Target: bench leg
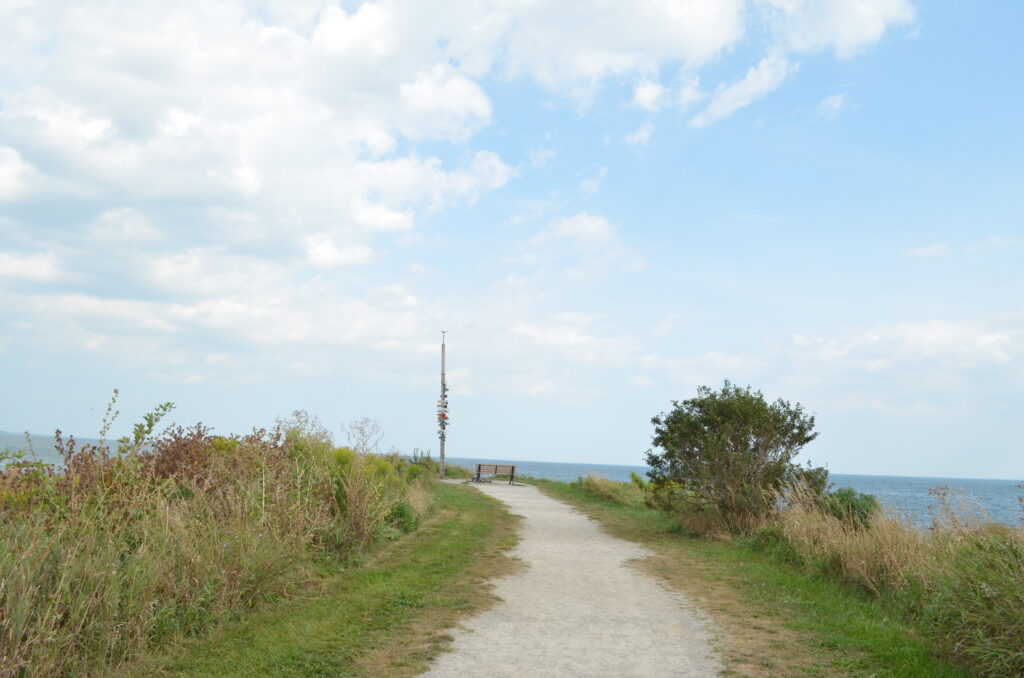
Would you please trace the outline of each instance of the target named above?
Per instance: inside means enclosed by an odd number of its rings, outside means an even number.
[[[512,473],[510,477],[509,485],[513,485],[514,483],[514,473]]]

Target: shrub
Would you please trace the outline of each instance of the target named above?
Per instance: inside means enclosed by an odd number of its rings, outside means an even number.
[[[407,500],[402,500],[393,505],[389,511],[387,517],[387,523],[404,533],[408,533],[416,529],[417,523],[417,516],[411,504]]]
[[[844,487],[829,493],[825,496],[824,505],[829,514],[848,525],[858,528],[866,528],[870,523],[873,517],[879,512],[881,507],[874,495],[859,492],[852,488]]]
[[[652,468],[650,475],[654,483],[673,482],[693,492],[684,499],[687,511],[698,516],[713,529],[737,533],[749,532],[763,524],[774,509],[777,494],[796,477],[827,477],[827,472],[797,466],[791,462],[801,448],[815,438],[814,417],[805,414],[802,407],[781,400],[768,404],[761,393],[739,388],[726,381],[719,392],[700,386],[696,397],[682,402],[674,401],[672,411],[654,417],[655,434],[652,442],[659,452],[647,451],[647,462]]]

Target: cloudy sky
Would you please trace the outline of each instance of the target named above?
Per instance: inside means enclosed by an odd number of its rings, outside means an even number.
[[[452,456],[637,464],[650,444],[651,416],[725,378],[804,405],[816,414],[820,436],[806,452],[836,472],[1006,478],[1024,477],[1024,127],[1024,48],[1019,38],[1024,6],[1017,1],[912,3],[908,0],[584,0],[400,1],[44,2],[1,0],[0,25],[0,430],[96,434],[109,392],[121,389],[122,431],[158,402],[174,401],[178,423],[205,422],[222,433],[247,431],[303,407],[338,433],[343,423],[367,415],[381,422],[388,445],[437,449],[435,426],[440,330],[448,330]]]

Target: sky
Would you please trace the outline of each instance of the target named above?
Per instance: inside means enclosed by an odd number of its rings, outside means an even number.
[[[488,2],[163,1],[101,2],[0,0],[0,430],[96,436],[112,389],[120,389],[117,435],[160,402],[175,402],[174,421],[240,434],[301,409],[317,415],[342,443],[345,423],[367,416],[381,424],[385,447],[436,449],[441,330],[447,330],[451,456],[619,464],[641,464],[653,433],[650,418],[726,379],[803,406],[815,415],[819,436],[800,457],[842,473],[1021,479],[1024,475],[1024,117],[1024,3],[889,0],[496,0]]]

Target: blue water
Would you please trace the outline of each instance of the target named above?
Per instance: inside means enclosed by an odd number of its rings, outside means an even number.
[[[49,464],[61,464],[63,460],[55,448],[53,436],[31,435],[31,450],[34,456],[28,454],[29,446],[24,434],[17,434],[5,431],[0,431],[0,452],[9,451],[26,451],[26,459],[31,458]],[[100,440],[93,438],[75,438],[76,449],[80,448],[85,444],[98,444]],[[117,449],[116,441],[108,440],[107,445]],[[69,441],[65,435],[65,444]]]
[[[933,488],[950,487],[956,496],[952,503],[956,509],[963,503],[962,512],[980,513],[993,521],[1011,525],[1021,525],[1022,509],[1019,498],[1024,495],[1024,490],[1018,488],[1019,481],[1000,480],[830,474],[830,481],[837,487],[851,487],[858,491],[875,495],[882,504],[918,524],[924,525],[932,522],[929,507],[937,504],[936,498],[928,491]],[[647,466],[632,466],[543,462],[448,457],[447,462],[472,468],[477,463],[496,463],[515,464],[519,475],[569,482],[586,475],[599,475],[615,481],[630,481],[630,472],[635,472],[646,478]]]
[[[1020,481],[972,479],[831,474],[829,479],[837,487],[852,487],[859,491],[875,495],[883,504],[919,524],[925,525],[930,523],[929,507],[936,504],[936,499],[928,491],[933,488],[940,487],[955,488],[969,511],[980,507],[991,520],[1011,525],[1021,525],[1022,509],[1019,499],[1024,491],[1016,488]],[[599,475],[617,481],[629,481],[631,472],[635,472],[646,478],[647,466],[634,466],[523,461],[502,459],[462,458],[447,457],[450,463],[472,468],[477,463],[504,463],[517,465],[517,474],[566,482],[588,475]],[[52,438],[45,436],[33,436],[33,447],[38,458],[47,463],[57,463],[61,461],[54,448]],[[24,449],[26,445],[24,435],[0,432],[0,449]],[[79,443],[98,442],[94,439],[79,439]]]

